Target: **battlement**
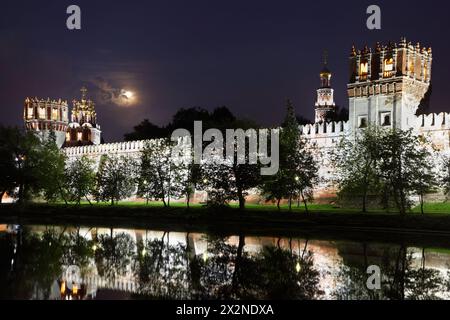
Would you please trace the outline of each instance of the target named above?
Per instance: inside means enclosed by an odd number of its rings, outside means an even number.
[[[409,77],[420,82],[429,83],[431,78],[432,49],[422,46],[418,43],[414,45],[403,37],[399,43],[389,43],[385,45],[377,43],[373,49],[366,46],[362,49],[358,51],[353,45],[350,56],[350,84],[367,83],[373,81],[384,81],[401,77]]]
[[[24,119],[27,123],[27,121],[40,120],[55,121],[67,123],[68,121],[68,105],[67,101],[61,99],[55,100],[51,100],[50,98],[44,99],[34,98],[30,98],[26,97],[24,104]]]
[[[70,157],[76,156],[75,157],[79,156],[80,157],[84,155],[88,156],[92,156],[105,154],[109,154],[130,153],[141,152],[144,148],[146,143],[149,142],[151,143],[154,140],[143,140],[139,141],[134,141],[113,143],[94,145],[88,145],[76,147],[70,147],[64,148],[65,154]]]
[[[308,138],[320,137],[324,137],[328,136],[332,137],[343,134],[348,130],[349,126],[349,122],[341,121],[336,122],[327,122],[303,125],[299,127],[302,135]]]
[[[427,114],[417,116],[413,125],[415,129],[420,130],[435,130],[446,129],[450,130],[450,113],[446,112],[438,113],[433,113]]]

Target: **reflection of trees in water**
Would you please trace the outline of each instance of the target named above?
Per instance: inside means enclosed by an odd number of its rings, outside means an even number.
[[[245,251],[245,237],[240,235],[238,244],[232,245],[228,238],[207,236],[207,250],[203,253],[195,252],[194,242],[191,236],[186,234],[186,244],[170,245],[168,232],[158,239],[134,241],[127,233],[98,234],[93,240],[86,239],[86,234],[80,234],[80,228],[70,231],[47,227],[43,232],[35,233],[24,227],[17,235],[0,233],[0,298],[49,298],[51,287],[64,271],[64,266],[77,265],[82,271],[96,264],[99,275],[112,282],[119,276],[134,276],[137,282],[140,296],[161,299],[316,299],[323,295],[319,288],[320,275],[314,264],[314,255],[307,249],[307,243],[297,252],[293,252],[291,240],[288,249],[284,249],[279,245],[275,247],[268,246],[255,253]],[[334,297],[340,299],[436,299],[450,291],[449,273],[445,277],[438,270],[427,268],[425,250],[422,250],[420,266],[413,264],[412,252],[403,245],[386,247],[362,244],[362,253],[357,262],[346,261],[342,264],[337,280],[343,284],[334,293]],[[367,269],[371,265],[379,265],[382,272],[382,290],[375,291],[366,289]],[[367,251],[375,249],[378,254],[370,256]],[[12,253],[16,244],[16,254]]]
[[[84,235],[80,234],[80,229],[79,227],[73,232],[69,232],[66,237],[65,249],[62,262],[64,266],[69,266],[74,265],[79,267],[81,271],[82,275],[89,273],[88,269],[90,265],[91,260],[94,255],[93,245],[93,241],[87,239]]]
[[[6,246],[3,244],[2,249],[6,247],[10,254],[0,252],[0,258],[6,256],[9,263],[8,268],[5,261],[1,263],[2,272],[7,283],[0,284],[5,295],[4,297],[10,299],[29,299],[33,298],[48,299],[50,294],[51,286],[61,273],[62,269],[61,262],[64,251],[64,234],[58,232],[52,228],[48,228],[40,235],[31,232],[25,228],[16,235],[8,234],[1,240],[9,242]],[[16,254],[12,255],[14,244],[17,243]],[[13,265],[11,262],[14,257]]]
[[[159,239],[138,242],[137,247],[138,248],[134,266],[134,271],[138,281],[139,289],[139,293],[148,297],[163,299],[177,299],[190,298],[190,293],[188,277],[188,273],[189,263],[187,247],[179,243],[176,245],[169,245],[169,233],[164,233],[163,237]],[[167,235],[167,243],[165,239]]]
[[[333,294],[335,298],[346,300],[378,300],[382,299],[401,300],[433,300],[438,299],[444,293],[449,290],[448,286],[449,282],[437,269],[426,268],[425,253],[425,248],[422,249],[421,260],[421,266],[418,268],[413,268],[413,253],[408,251],[406,246],[384,248],[381,263],[369,263],[366,248],[367,244],[363,244],[364,250],[363,264],[356,265],[348,265],[342,264],[339,273],[338,278],[342,284]],[[368,266],[372,264],[379,265],[381,272],[381,290],[369,290],[366,283],[369,276],[366,271]]]
[[[106,280],[111,282],[115,281],[118,276],[126,276],[128,269],[134,256],[135,244],[131,236],[125,233],[113,233],[113,229],[111,229],[109,234],[100,234],[95,241],[98,245],[98,247],[94,255],[98,274]]]
[[[193,255],[188,240],[186,246],[180,245],[172,246],[164,242],[164,238],[147,242],[144,250],[143,243],[138,245],[140,253],[135,267],[135,271],[140,283],[140,293],[154,298],[197,299],[312,299],[321,294],[318,287],[319,283],[319,272],[313,268],[313,255],[310,251],[300,257],[288,250],[270,247],[264,247],[259,253],[251,254],[244,251],[245,237],[239,236],[239,245],[235,246],[228,243],[226,238],[208,237],[208,247],[206,253],[199,255]],[[142,254],[143,249],[146,254]]]

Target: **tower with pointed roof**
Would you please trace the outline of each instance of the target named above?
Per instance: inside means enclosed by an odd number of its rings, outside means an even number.
[[[328,58],[326,50],[323,57],[323,67],[320,73],[320,80],[321,84],[319,89],[317,89],[317,97],[315,105],[315,123],[323,123],[331,121],[334,117],[336,112],[336,106],[334,100],[334,91],[331,86],[331,80],[332,74],[328,68]]]
[[[97,145],[101,143],[101,129],[97,122],[97,117],[95,109],[95,103],[87,97],[87,87],[81,87],[81,100],[73,100],[73,105],[70,123],[66,133],[66,139],[65,146]]]

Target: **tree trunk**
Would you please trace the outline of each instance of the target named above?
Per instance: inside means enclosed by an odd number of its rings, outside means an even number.
[[[232,292],[234,293],[236,292],[239,281],[239,277],[241,264],[242,259],[243,249],[245,245],[245,238],[242,234],[239,237],[239,242],[237,250],[235,265],[235,266],[232,278]]]
[[[68,203],[68,202],[65,196],[64,195],[63,189],[62,188],[60,184],[58,182],[58,188],[60,192],[61,197],[65,203],[66,206]]]
[[[292,211],[292,194],[290,194],[289,197],[289,211]]]
[[[424,203],[423,194],[421,194],[420,197],[421,213],[423,216],[424,212]]]
[[[186,203],[188,210],[190,207],[190,192],[188,192],[186,196]]]
[[[406,195],[405,195],[403,190],[401,188],[400,192],[400,196],[401,210],[401,214],[406,214]]]
[[[280,209],[280,203],[281,199],[279,199],[281,198],[277,199],[277,207],[279,211]]]
[[[93,205],[88,196],[85,196],[86,199],[91,206]]]
[[[240,210],[244,210],[245,208],[245,199],[242,195],[241,193],[239,196],[239,206]]]
[[[18,193],[19,198],[18,202],[21,203],[25,202],[24,201],[24,189],[25,187],[23,183],[21,182],[19,185],[19,195]]]
[[[302,200],[304,204],[305,209],[305,213],[307,214],[309,213],[308,211],[307,202],[304,196],[303,191],[301,193]]]
[[[362,211],[363,213],[367,213],[366,203],[367,199],[367,192],[365,188],[364,187],[364,191],[362,201]]]

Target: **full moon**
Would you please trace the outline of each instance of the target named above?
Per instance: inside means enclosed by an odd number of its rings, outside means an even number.
[[[128,99],[129,99],[133,98],[134,94],[132,91],[124,91],[123,94],[123,96],[127,98]]]

